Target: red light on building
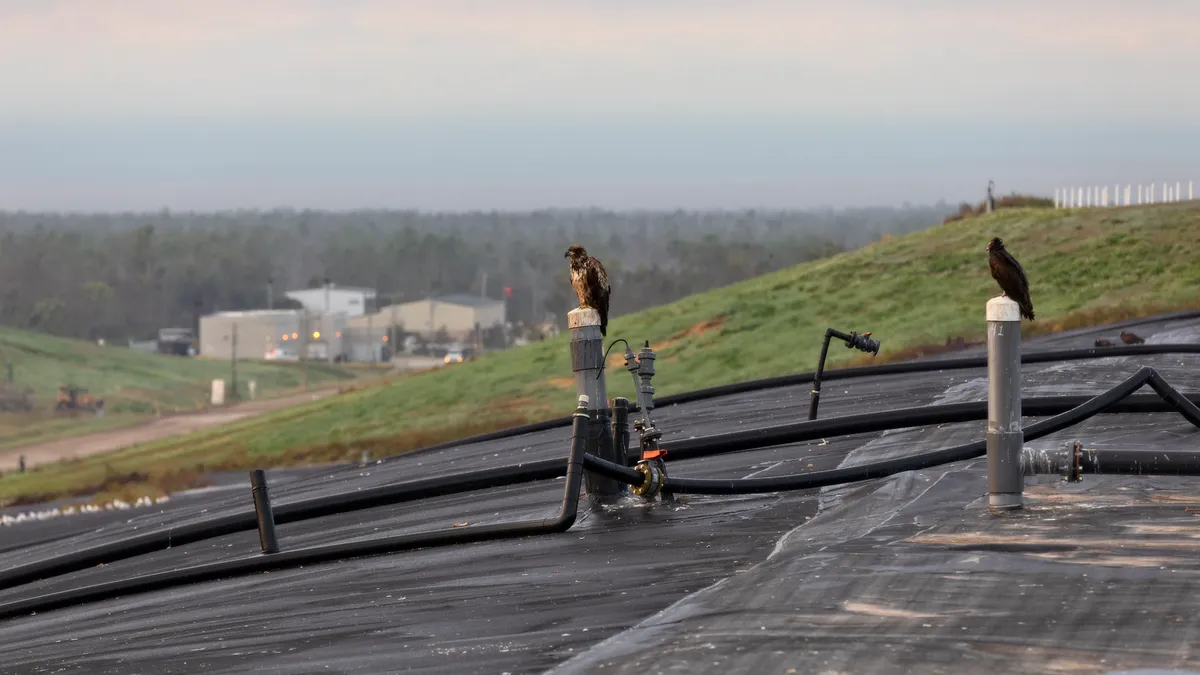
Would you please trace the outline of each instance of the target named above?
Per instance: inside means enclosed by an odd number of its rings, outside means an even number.
[[[504,289],[504,293],[506,297],[512,297],[513,293],[513,291],[512,287],[505,287]]]

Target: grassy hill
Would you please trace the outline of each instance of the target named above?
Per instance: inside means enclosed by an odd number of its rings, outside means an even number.
[[[208,404],[212,379],[230,377],[230,363],[222,361],[168,356],[0,327],[0,368],[5,360],[12,364],[15,390],[33,389],[33,412],[0,412],[0,448],[45,440],[54,437],[127,425],[158,413],[171,413],[199,409]],[[239,390],[246,396],[246,383],[254,379],[258,399],[297,390],[304,379],[298,363],[261,362],[238,364]],[[63,384],[82,387],[104,401],[105,415],[101,418],[81,412],[71,416],[53,413],[59,386]],[[319,362],[308,366],[309,383],[314,385],[352,378],[354,373]]]
[[[988,272],[985,246],[991,236],[1000,236],[1026,269],[1038,318],[1026,331],[1047,332],[1200,305],[1200,260],[1194,245],[1200,238],[1200,202],[1141,207],[1063,210],[1020,208],[954,221],[905,237],[887,239],[857,251],[802,265],[612,321],[607,339],[625,338],[636,346],[647,339],[658,353],[656,387],[658,396],[718,384],[813,369],[825,328],[868,331],[884,342],[878,361],[915,354],[921,345],[942,345],[948,336],[977,337],[983,335],[985,302],[1000,292]],[[496,428],[570,413],[574,398],[566,335],[557,339],[491,355],[461,366],[397,379],[386,386],[374,387],[187,437],[123,451],[0,481],[0,500],[23,495],[60,495],[67,485],[109,486],[140,466],[153,484],[155,475],[192,471],[201,460],[209,468],[241,468],[356,457],[365,448],[382,455]],[[609,395],[634,397],[631,378],[621,369],[609,373]],[[842,348],[830,352],[830,366],[837,367],[863,355]]]

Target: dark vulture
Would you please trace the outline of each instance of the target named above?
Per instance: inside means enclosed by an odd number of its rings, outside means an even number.
[[[987,246],[989,253],[989,263],[991,274],[1002,290],[1004,295],[1018,303],[1021,315],[1030,320],[1034,320],[1034,311],[1029,291],[1027,278],[1020,264],[1005,248],[1000,238],[994,237]]]
[[[1128,345],[1144,344],[1145,340],[1139,336],[1131,332],[1122,331],[1119,336],[1122,342]]]
[[[597,310],[600,316],[600,329],[602,336],[606,336],[609,309],[610,287],[607,273],[602,263],[597,259],[587,254],[584,248],[576,244],[569,247],[564,256],[570,260],[570,277],[572,286],[578,297],[580,308],[589,308]]]

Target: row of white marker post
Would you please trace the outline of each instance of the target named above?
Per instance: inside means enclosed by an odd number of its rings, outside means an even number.
[[[1055,190],[1055,208],[1112,207],[1183,201],[1183,182],[1177,182],[1173,185],[1164,182],[1159,193],[1157,184],[1137,185],[1135,192],[1133,184],[1125,185],[1122,193],[1122,186],[1118,185],[1112,186],[1111,201],[1109,186],[1102,186],[1059,188]],[[1188,180],[1186,194],[1189,201],[1193,199],[1193,182]]]

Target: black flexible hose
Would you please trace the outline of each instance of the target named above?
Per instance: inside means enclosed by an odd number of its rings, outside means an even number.
[[[860,433],[868,433],[903,428],[987,420],[988,401],[975,401],[954,404],[921,406],[784,424],[664,443],[668,461],[696,458]],[[1043,417],[1061,414],[1084,404],[1093,398],[1085,396],[1058,396],[1022,399],[1022,416]],[[1173,412],[1178,409],[1156,394],[1133,396],[1106,407],[1100,412],[1116,414]],[[1200,394],[1190,394],[1191,399],[1200,404]]]
[[[296,567],[321,562],[422,548],[563,532],[573,525],[577,516],[589,420],[587,413],[575,413],[561,508],[556,516],[541,519],[449,529],[315,546],[189,567],[108,582],[37,596],[0,605],[0,619],[123,596],[222,578]]]
[[[845,435],[931,425],[987,420],[987,401],[932,406],[926,406],[835,417],[666,443],[668,460],[684,460]],[[436,477],[393,483],[355,491],[275,505],[274,519],[277,526],[335,514],[490,488],[497,488],[560,477],[566,466],[563,459],[554,458]],[[253,509],[175,527],[130,535],[119,540],[76,550],[69,553],[0,570],[0,590],[165,549],[255,529],[256,521]],[[1056,415],[1091,400],[1086,396],[1030,397],[1022,400],[1023,415],[1034,417]],[[1175,410],[1158,395],[1136,395],[1103,409],[1104,413],[1157,413]],[[595,463],[589,454],[588,468],[608,477],[624,481],[637,472],[627,468],[613,476],[605,465]],[[1200,394],[1190,394],[1192,400],[1200,404]]]
[[[1094,348],[1086,348],[1022,353],[1021,364],[1029,364],[1111,357],[1185,353],[1190,354],[1200,354],[1200,344],[1166,344],[1148,345],[1144,344]],[[918,373],[976,368],[987,368],[987,355],[983,356],[925,360],[827,370],[821,375],[824,381],[862,377]],[[663,397],[655,401],[658,406],[672,405],[717,397],[778,387],[802,385],[812,382],[814,373],[807,372],[707,388]]]
[[[606,460],[589,453],[584,455],[584,466],[587,470],[600,475],[635,487],[643,484],[644,480],[643,474],[635,469]]]
[[[561,476],[566,464],[561,458],[545,460],[390,484],[323,497],[312,498],[275,506],[273,510],[276,526],[340,513],[489,488],[503,487]],[[156,531],[134,534],[116,541],[76,550],[63,555],[11,567],[0,572],[0,589],[6,588],[160,550],[254,529],[257,525],[254,510],[217,517]]]
[[[816,488],[889,476],[900,472],[923,469],[954,462],[977,458],[986,454],[986,439],[967,444],[906,457],[829,470],[772,477],[740,479],[692,479],[667,476],[663,489],[678,494],[747,494]],[[1143,367],[1123,382],[1073,409],[1025,428],[1023,437],[1028,441],[1043,437],[1083,421],[1127,397],[1139,388],[1148,384],[1191,423],[1200,429],[1200,409],[1169,386],[1153,368]]]
[[[1022,353],[1022,363],[1027,364],[1112,357],[1169,354],[1200,354],[1200,344],[1143,344],[1096,348],[1088,348]],[[986,356],[950,359],[934,359],[828,370],[822,374],[822,380],[827,381],[886,375],[909,374],[987,367]],[[658,408],[743,393],[812,383],[816,371],[805,372],[710,387],[656,398],[654,402]],[[570,417],[560,417],[533,423],[516,426],[423,447],[402,453],[406,456],[508,438],[570,426]],[[1188,312],[1168,316],[1175,319],[1200,317],[1200,312]],[[631,401],[629,408],[630,414],[640,411],[640,405]]]

